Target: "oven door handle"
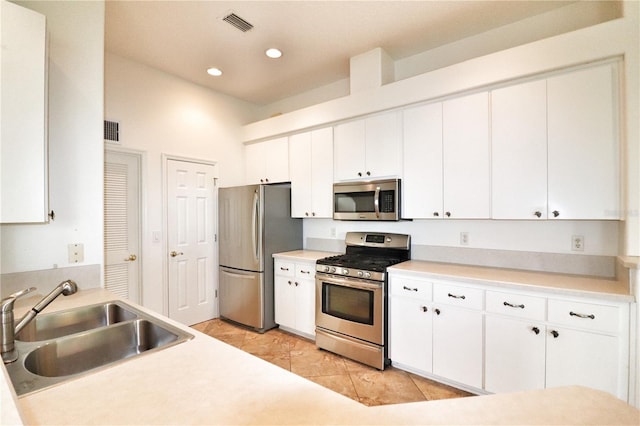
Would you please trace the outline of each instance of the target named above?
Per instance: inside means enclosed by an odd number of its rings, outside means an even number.
[[[352,279],[348,279],[329,277],[325,275],[321,274],[316,274],[316,279],[323,283],[333,284],[340,285],[347,287],[355,288],[365,290],[375,290],[383,288],[380,284],[370,284],[365,282],[355,281]]]
[[[376,216],[376,218],[380,218],[380,186],[376,186],[376,188],[374,196],[374,208]]]

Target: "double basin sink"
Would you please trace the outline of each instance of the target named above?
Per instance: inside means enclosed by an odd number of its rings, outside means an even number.
[[[158,351],[191,339],[192,335],[157,318],[147,314],[122,301],[117,300],[38,316],[17,334],[15,344],[19,354],[18,361],[5,365],[18,396],[49,387],[78,376],[125,361],[137,356]]]

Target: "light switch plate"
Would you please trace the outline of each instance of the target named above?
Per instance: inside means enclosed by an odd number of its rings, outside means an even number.
[[[82,263],[84,260],[84,251],[83,244],[80,243],[68,244],[68,251],[69,263]]]

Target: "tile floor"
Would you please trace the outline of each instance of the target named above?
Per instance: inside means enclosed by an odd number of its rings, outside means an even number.
[[[472,396],[472,394],[390,367],[381,371],[323,350],[319,350],[312,341],[279,329],[273,329],[261,334],[218,319],[214,319],[193,326],[194,329],[216,338],[339,393],[369,406]]]

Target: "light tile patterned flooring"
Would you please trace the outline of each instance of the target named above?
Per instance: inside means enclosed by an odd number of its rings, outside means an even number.
[[[298,336],[276,328],[261,334],[219,319],[215,319],[192,326],[197,330],[218,339],[341,394],[368,406],[464,397],[473,395],[468,393],[389,366],[383,372],[329,352],[318,349],[313,341]]]

